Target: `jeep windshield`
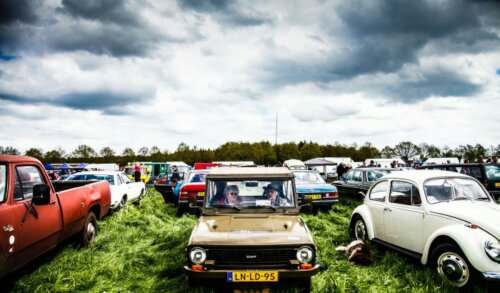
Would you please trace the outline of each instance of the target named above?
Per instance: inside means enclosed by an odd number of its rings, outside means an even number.
[[[248,208],[269,208],[272,212],[278,208],[296,207],[295,198],[293,192],[293,188],[292,179],[271,180],[269,179],[261,180],[257,179],[247,180],[238,179],[232,180],[232,179],[207,180],[205,206],[207,208],[231,208],[237,210]]]

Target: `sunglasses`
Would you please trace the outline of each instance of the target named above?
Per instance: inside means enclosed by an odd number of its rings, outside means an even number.
[[[238,196],[237,195],[239,194],[234,192],[230,192],[227,194],[232,195]]]

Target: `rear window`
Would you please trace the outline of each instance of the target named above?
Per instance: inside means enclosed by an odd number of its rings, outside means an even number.
[[[488,180],[500,180],[500,166],[498,165],[484,165],[486,174]]]

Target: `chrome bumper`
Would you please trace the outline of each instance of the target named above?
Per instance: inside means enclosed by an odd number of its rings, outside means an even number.
[[[500,272],[485,272],[483,273],[483,277],[485,280],[496,281],[500,281]]]

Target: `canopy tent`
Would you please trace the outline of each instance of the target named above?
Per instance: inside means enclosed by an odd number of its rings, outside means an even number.
[[[72,167],[67,164],[67,163],[63,163],[58,169],[68,169]]]
[[[304,163],[307,167],[311,169],[315,169],[327,179],[328,177],[328,173],[334,171],[328,169],[327,166],[334,166],[338,165],[338,163],[327,160],[323,158],[316,158],[305,161]],[[317,168],[313,168],[316,167],[322,167],[321,170]]]
[[[49,163],[45,163],[43,164],[45,169],[48,170],[54,170],[55,168]]]
[[[74,168],[81,169],[82,169],[86,167],[88,165],[85,163],[80,163]]]

